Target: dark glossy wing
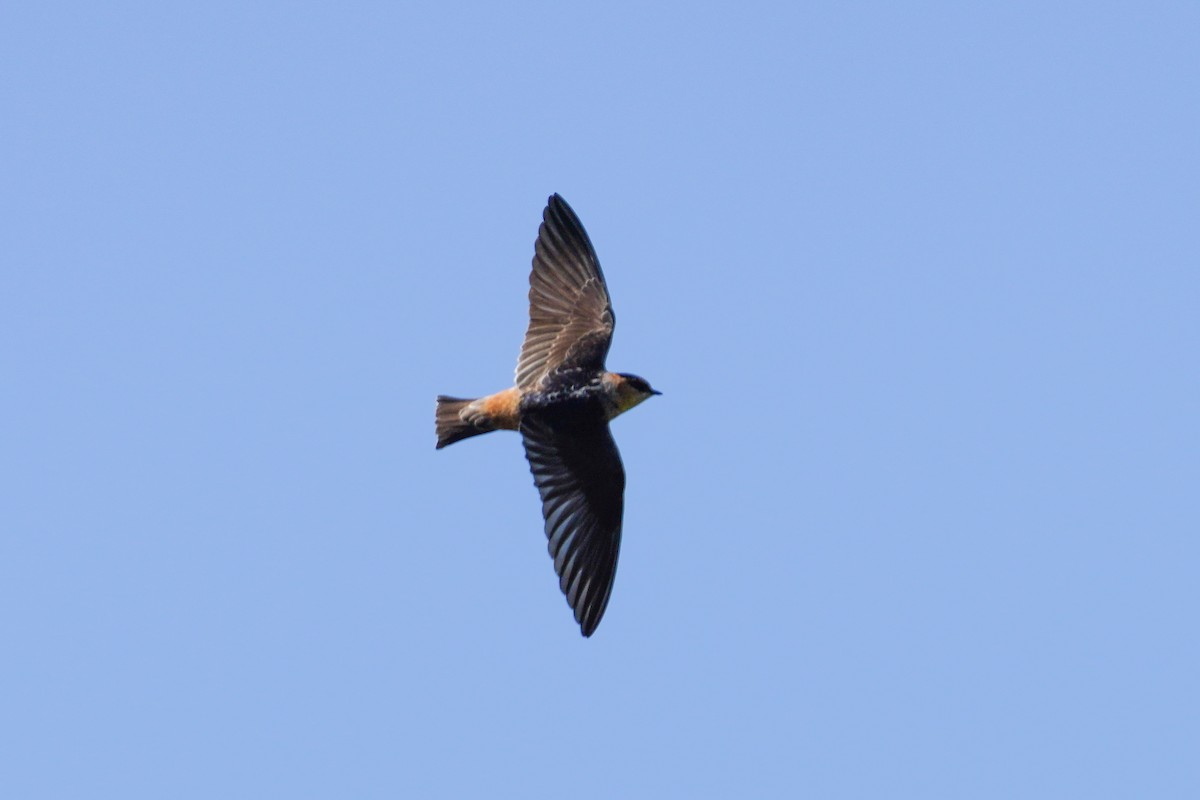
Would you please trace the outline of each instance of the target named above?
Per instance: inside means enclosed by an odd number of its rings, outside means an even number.
[[[534,413],[522,418],[521,427],[527,457],[542,500],[549,551],[563,591],[584,636],[591,636],[606,610],[614,579],[621,535],[625,476],[620,457],[606,421],[599,414],[565,424],[556,424],[547,416]]]
[[[556,194],[549,198],[536,244],[530,280],[530,319],[516,370],[516,385],[523,389],[538,387],[548,373],[561,366],[602,370],[612,337],[614,318],[606,285],[597,257],[585,230],[568,204]]]

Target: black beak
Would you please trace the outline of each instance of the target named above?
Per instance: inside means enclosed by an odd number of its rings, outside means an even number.
[[[657,390],[651,389],[650,391],[651,395],[662,395],[662,392]]]

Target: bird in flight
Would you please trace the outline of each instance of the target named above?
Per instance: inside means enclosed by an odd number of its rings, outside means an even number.
[[[557,193],[549,198],[535,246],[529,290],[530,320],[517,363],[514,387],[475,400],[438,395],[436,410],[437,448],[496,429],[519,430],[541,502],[549,551],[563,592],[585,637],[591,636],[604,614],[613,585],[621,538],[625,476],[620,456],[609,429],[609,421],[659,392],[638,376],[606,371],[605,362],[614,327],[614,314],[601,268],[587,233],[569,205]]]

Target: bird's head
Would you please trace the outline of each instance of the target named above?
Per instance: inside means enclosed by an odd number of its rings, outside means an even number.
[[[622,413],[636,406],[650,397],[662,393],[653,389],[645,379],[635,375],[624,373],[615,373],[615,381],[616,397],[618,413]]]

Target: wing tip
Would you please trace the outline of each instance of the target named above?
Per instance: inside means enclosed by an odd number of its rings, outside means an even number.
[[[563,218],[567,224],[583,228],[577,216],[570,205],[561,195],[556,192],[548,198],[546,208],[543,215],[544,222],[549,222],[552,216]]]
[[[581,634],[585,638],[590,638],[597,629],[605,615],[611,590],[611,582],[608,593],[597,603],[594,599],[589,602],[585,601],[578,609],[573,609],[576,613],[576,620],[580,627]],[[568,605],[571,602],[568,597]]]
[[[603,616],[603,608],[597,613],[595,608],[584,608],[577,621],[580,627],[581,635],[585,638],[590,638],[597,629]]]

